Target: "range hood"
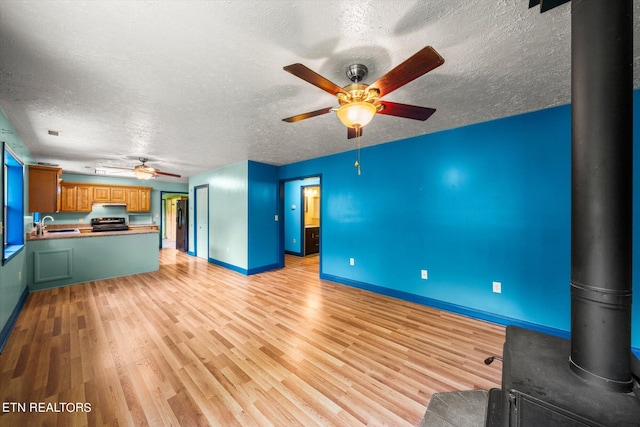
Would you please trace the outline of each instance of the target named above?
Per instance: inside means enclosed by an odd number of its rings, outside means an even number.
[[[93,205],[96,205],[106,207],[126,207],[126,203],[122,202],[93,202]]]

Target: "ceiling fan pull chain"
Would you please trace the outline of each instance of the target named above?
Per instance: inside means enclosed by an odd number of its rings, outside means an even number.
[[[357,172],[359,176],[361,175],[360,158],[360,143],[361,133],[358,133],[358,135],[356,138],[356,145],[357,143],[356,152],[356,160],[354,164],[354,165],[357,169]]]

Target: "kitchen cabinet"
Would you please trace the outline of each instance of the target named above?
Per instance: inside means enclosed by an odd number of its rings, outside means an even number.
[[[151,209],[151,189],[149,188],[141,188],[140,191],[140,211],[143,212],[149,212]]]
[[[111,196],[110,202],[117,203],[126,203],[126,192],[124,187],[111,187],[110,190],[110,198]]]
[[[61,197],[60,212],[91,212],[93,200],[93,186],[74,183],[69,183],[63,182],[61,185]]]
[[[91,212],[94,203],[119,203],[126,204],[126,212],[150,212],[151,208],[151,187],[112,186],[108,185],[82,183],[62,182],[60,194],[60,207],[57,211],[66,212]]]
[[[93,194],[93,201],[99,203],[126,203],[126,192],[125,187],[121,187],[101,185],[94,185]]]
[[[151,187],[130,187],[126,189],[126,210],[129,212],[147,212],[151,210],[150,205]]]
[[[111,187],[105,186],[94,186],[93,195],[93,201],[96,202],[110,202],[111,200]]]
[[[77,207],[77,186],[74,184],[62,183],[61,188],[61,196],[60,211],[65,212],[72,212],[76,211]]]
[[[60,177],[62,173],[62,169],[58,168],[33,165],[29,165],[29,204],[28,208],[29,212],[51,213],[60,211],[61,207],[60,192]]]
[[[78,185],[76,192],[76,202],[77,200],[76,209],[77,212],[92,212],[93,196],[93,186],[83,185]]]
[[[139,190],[136,188],[126,188],[126,210],[128,211],[137,212],[139,209]]]

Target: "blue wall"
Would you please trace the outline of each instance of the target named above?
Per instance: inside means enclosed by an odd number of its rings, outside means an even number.
[[[274,268],[281,267],[278,239],[279,235],[278,220],[276,216],[278,212],[278,194],[277,167],[260,163],[248,161],[249,175],[249,189],[248,196],[249,200],[248,219],[248,273],[252,274]]]
[[[361,153],[362,176],[353,169],[353,151],[280,167],[280,180],[322,174],[322,250],[321,277],[503,323],[520,323],[565,335],[570,328],[570,176],[571,117],[570,105],[535,112],[366,148]],[[633,346],[640,347],[640,311],[637,303],[633,309]],[[492,281],[502,282],[502,294],[492,293]],[[428,280],[421,280],[420,269],[428,269]],[[640,295],[638,280],[634,280],[634,294]],[[349,266],[349,258],[354,258],[355,266]],[[634,267],[640,265],[634,255]]]

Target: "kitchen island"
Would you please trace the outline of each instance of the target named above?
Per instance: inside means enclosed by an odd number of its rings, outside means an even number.
[[[159,269],[159,243],[158,230],[151,228],[135,228],[130,230],[103,232],[80,232],[88,230],[81,230],[66,232],[46,232],[40,237],[31,232],[27,237],[26,248],[27,264],[27,283],[30,291],[34,291],[65,286],[97,280],[155,271]]]

